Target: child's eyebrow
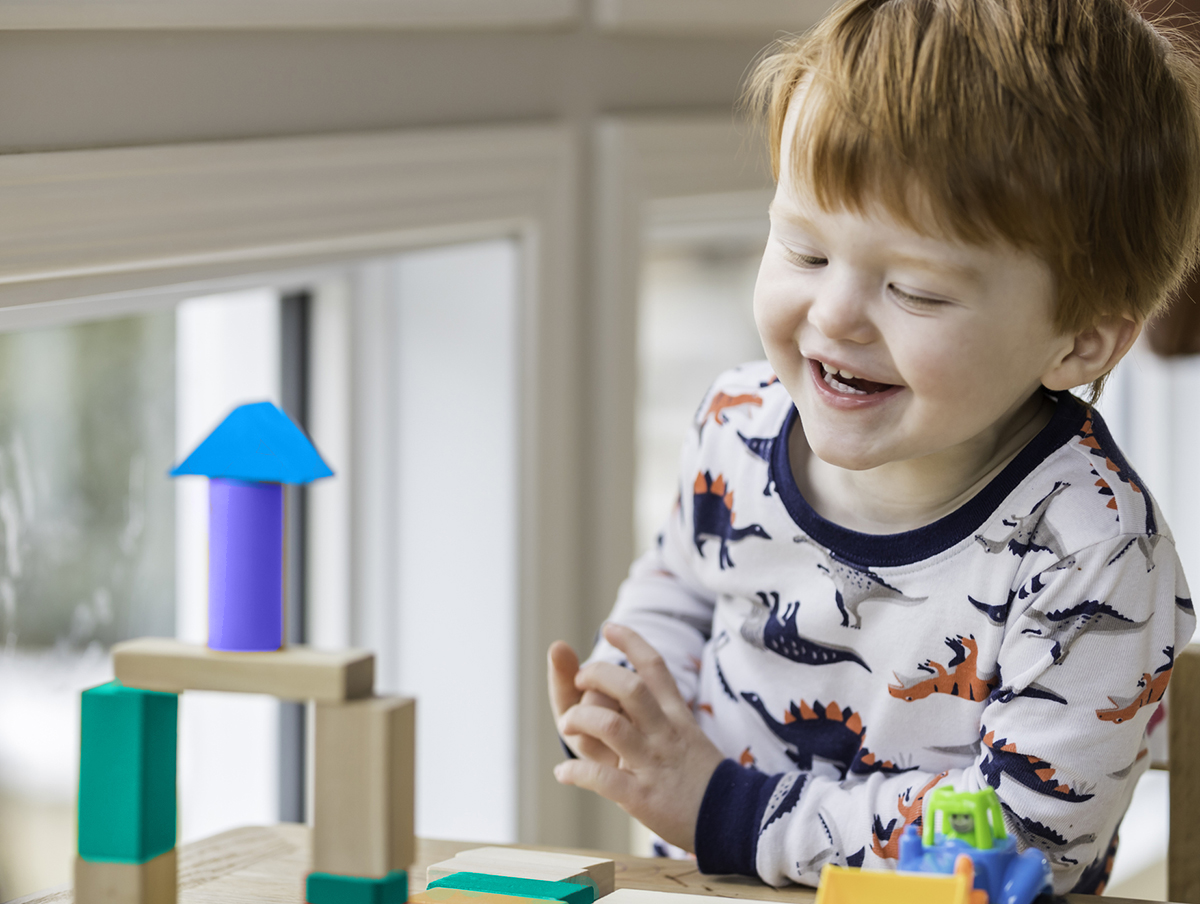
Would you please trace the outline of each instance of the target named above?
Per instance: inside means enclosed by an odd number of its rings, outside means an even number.
[[[968,265],[922,256],[895,253],[888,256],[891,262],[948,276],[978,284],[982,281],[982,273],[978,268]],[[814,223],[798,212],[779,206],[773,200],[768,207],[768,215],[772,220],[779,219],[792,224],[807,232],[817,235],[819,231]]]

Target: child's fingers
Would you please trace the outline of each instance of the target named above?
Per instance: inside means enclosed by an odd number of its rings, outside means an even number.
[[[588,735],[572,735],[566,739],[578,757],[598,762],[610,766],[617,767],[620,763],[620,756],[601,741]]]
[[[632,774],[623,770],[591,760],[569,760],[556,765],[554,769],[555,778],[561,783],[587,789],[622,805],[636,795],[636,780]]]
[[[613,698],[634,723],[646,729],[663,720],[663,711],[650,688],[640,675],[626,668],[609,663],[600,662],[590,664],[579,672],[576,678],[576,687],[585,693],[597,692]]]
[[[575,687],[575,677],[579,669],[579,660],[573,649],[563,641],[555,641],[550,647],[548,653],[548,683],[552,708],[557,719],[571,707],[580,702],[581,692]]]
[[[662,709],[673,709],[677,713],[688,709],[680,694],[676,683],[660,654],[633,629],[614,623],[608,623],[604,629],[604,636],[609,642],[625,653],[634,670],[644,681]]]
[[[602,707],[580,705],[573,707],[559,719],[558,730],[564,735],[586,735],[601,742],[623,759],[637,761],[644,753],[645,737],[623,713]]]

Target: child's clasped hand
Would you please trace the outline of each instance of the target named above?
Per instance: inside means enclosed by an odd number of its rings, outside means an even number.
[[[624,653],[632,669],[605,662],[594,662],[580,669],[574,653],[566,644],[558,643],[550,649],[550,688],[559,732],[579,758],[559,763],[554,772],[558,782],[589,789],[613,801],[665,840],[689,851],[693,849],[696,824],[707,785],[724,756],[703,733],[662,658],[639,634],[627,627],[611,623],[604,626],[604,639]]]

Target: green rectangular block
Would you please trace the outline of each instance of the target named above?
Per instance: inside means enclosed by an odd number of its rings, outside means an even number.
[[[407,871],[396,869],[383,878],[359,877],[317,872],[311,873],[306,878],[305,899],[308,904],[405,904],[408,898]]]
[[[84,691],[81,700],[81,746],[78,806],[78,853],[83,859],[97,862],[144,863],[176,847],[176,784],[178,695],[128,688],[115,681]]]
[[[437,887],[529,898],[560,901],[570,904],[592,904],[595,900],[595,889],[588,885],[466,872],[461,872],[436,880],[428,885],[429,889]]]

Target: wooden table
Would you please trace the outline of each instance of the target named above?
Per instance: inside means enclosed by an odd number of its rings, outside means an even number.
[[[302,880],[308,869],[310,840],[308,827],[292,824],[241,828],[181,847],[179,859],[179,904],[299,904],[302,900]],[[746,877],[718,877],[701,875],[692,862],[605,854],[616,861],[616,887],[761,899],[798,904],[814,902],[814,891],[797,885],[778,890]],[[416,862],[410,872],[410,892],[424,890],[425,867],[483,843],[421,839],[418,844]],[[11,904],[73,904],[73,894],[69,888],[26,897]],[[1091,904],[1100,900],[1091,896],[1070,895],[1063,899],[1072,904]],[[1145,904],[1124,899],[1104,898],[1105,904]]]

